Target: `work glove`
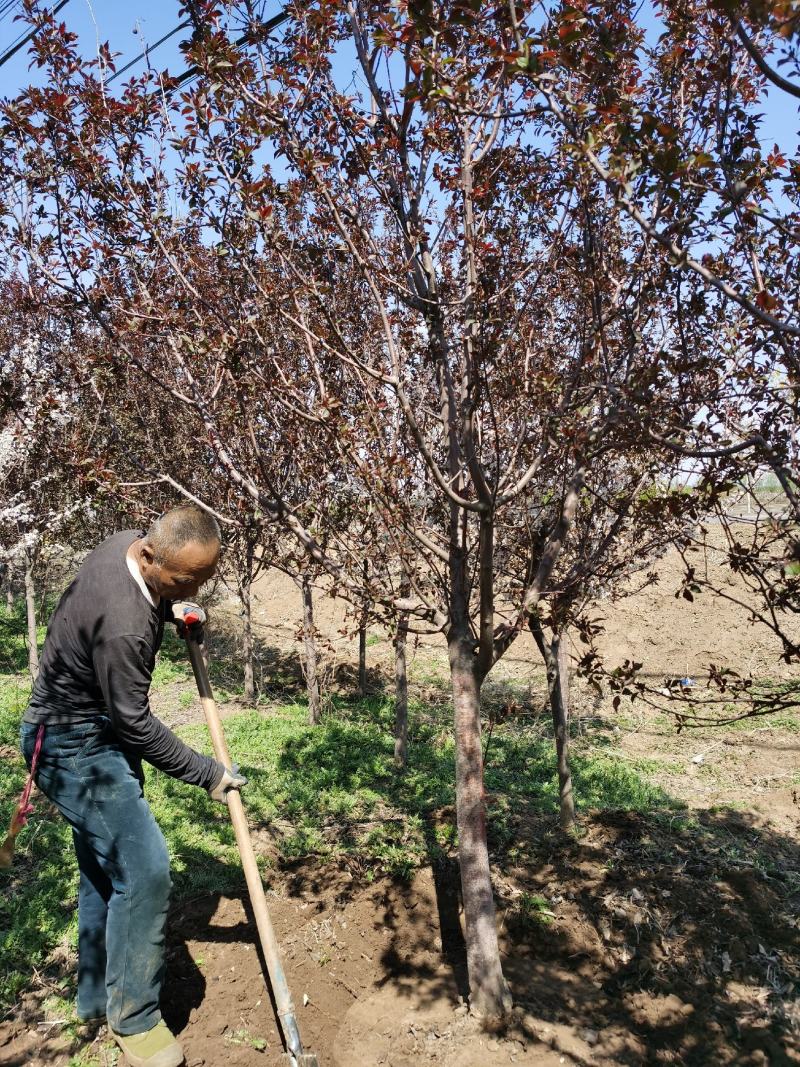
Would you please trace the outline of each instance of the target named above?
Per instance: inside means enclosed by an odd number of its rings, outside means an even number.
[[[202,645],[204,639],[204,624],[206,620],[206,614],[203,608],[193,602],[173,602],[171,606],[173,618],[179,636],[184,639],[189,638]]]
[[[209,792],[210,797],[216,801],[221,803],[228,804],[227,794],[232,790],[238,790],[242,786],[247,784],[247,779],[239,773],[238,765],[234,763],[230,768],[224,768],[223,774],[220,780]]]

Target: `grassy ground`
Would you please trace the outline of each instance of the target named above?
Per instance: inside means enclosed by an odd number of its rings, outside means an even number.
[[[799,718],[792,714],[730,728],[726,740],[713,731],[689,731],[676,738],[672,719],[625,705],[611,722],[599,704],[577,692],[571,764],[578,811],[592,810],[574,839],[557,831],[557,779],[540,667],[512,675],[494,671],[484,690],[486,774],[491,848],[499,907],[506,921],[530,932],[555,928],[552,880],[563,876],[563,896],[589,910],[569,917],[572,935],[587,917],[602,930],[610,888],[578,884],[588,868],[599,863],[613,890],[620,878],[646,891],[659,871],[662,880],[650,895],[694,905],[699,889],[744,869],[793,896],[799,890],[793,842],[732,817],[732,808],[757,811],[759,791],[777,766],[788,785],[785,745],[794,747]],[[291,650],[263,647],[264,688],[257,708],[243,708],[234,637],[214,634],[212,680],[224,714],[229,747],[249,779],[245,797],[259,859],[276,887],[286,886],[293,870],[349,870],[361,885],[385,876],[403,881],[422,865],[450,871],[457,842],[454,822],[452,714],[445,663],[430,649],[415,656],[411,676],[409,765],[403,774],[393,766],[393,699],[383,672],[370,668],[371,698],[351,699],[355,679],[349,665],[327,697],[323,723],[309,728],[298,663]],[[74,942],[76,926],[76,874],[68,828],[42,797],[20,841],[14,869],[0,872],[0,1019],[22,1001],[36,1009],[26,1017],[68,1021],[61,1031],[74,1039],[71,1067],[96,1067],[99,1062],[74,1023]],[[220,893],[235,896],[244,885],[226,812],[201,792],[148,769],[146,792],[172,852],[175,904],[206,901]],[[0,829],[7,820],[26,776],[16,738],[28,695],[24,615],[0,613]],[[192,746],[210,752],[183,643],[167,638],[153,679],[154,705]],[[709,955],[713,930],[695,917],[692,922],[705,939],[690,947],[700,961]],[[718,805],[705,786],[714,775],[724,788]],[[764,890],[742,889],[745,912]],[[103,1049],[103,1067],[116,1062],[113,1049]],[[769,948],[771,928],[753,942]],[[627,937],[638,944],[639,926]],[[698,882],[683,884],[686,871]],[[691,810],[699,797],[705,810]]]
[[[453,818],[454,751],[447,691],[440,685],[437,698],[411,703],[410,758],[406,773],[398,773],[393,762],[393,704],[387,695],[358,701],[336,696],[321,726],[308,727],[304,701],[289,699],[253,710],[234,711],[225,718],[229,746],[247,776],[246,803],[265,866],[304,857],[332,858],[368,881],[384,873],[402,877],[456,846]],[[67,826],[41,796],[35,814],[20,839],[14,869],[0,874],[0,1010],[7,1010],[41,974],[55,976],[54,992],[70,993],[69,979],[60,991],[58,962],[73,947],[76,927],[76,873]],[[146,792],[171,849],[176,900],[239,887],[243,881],[226,812],[200,792],[149,768]],[[555,812],[557,793],[553,749],[546,718],[529,718],[496,725],[488,745],[486,779],[491,808],[490,845],[496,858],[515,859],[525,849],[516,832],[520,811]],[[648,762],[623,760],[604,746],[605,736],[582,737],[574,745],[573,769],[579,808],[674,811],[674,804],[662,789],[648,781]],[[26,770],[16,748],[19,721],[28,697],[23,619],[4,615],[0,659],[0,751],[3,757],[2,819],[8,819]],[[180,706],[191,704],[192,686],[178,644],[167,646],[154,676],[154,690],[181,682]],[[205,726],[192,723],[178,729],[187,743],[210,752]],[[218,662],[215,672],[219,686],[226,681],[226,663]]]

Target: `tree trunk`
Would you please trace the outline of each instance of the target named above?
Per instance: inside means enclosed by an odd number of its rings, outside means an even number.
[[[556,747],[559,791],[560,826],[567,831],[575,825],[575,807],[569,760],[569,661],[561,634],[555,632],[548,646],[538,619],[531,615],[530,628],[546,666],[549,700],[553,722]]]
[[[366,649],[368,605],[365,597],[362,607],[362,611],[359,628],[359,656],[358,679],[358,690],[359,696],[363,698],[366,694],[367,683],[366,678]],[[365,586],[368,580],[369,574],[368,562],[364,559],[363,568],[363,575]]]
[[[319,723],[321,715],[321,703],[317,651],[315,637],[312,588],[308,577],[304,574],[302,578],[303,624],[303,635],[305,666],[305,675],[308,699],[309,717],[309,724],[314,725]]]
[[[252,626],[252,614],[251,587],[247,578],[245,581],[240,583],[239,593],[242,606],[243,622],[243,649],[244,689],[243,696],[246,703],[253,704],[256,696],[254,674],[254,646]]]
[[[366,626],[363,621],[359,628],[359,654],[358,677],[358,695],[363,698],[366,694]]]
[[[480,729],[480,689],[470,637],[451,639],[449,651],[454,707],[456,750],[456,796],[458,847],[464,913],[471,1009],[481,1016],[502,1017],[511,1010],[511,996],[502,971],[496,925],[487,840],[487,827]]]
[[[243,639],[244,699],[246,703],[253,704],[256,696],[254,674],[254,646],[252,626],[252,594],[254,553],[255,547],[253,542],[249,537],[246,543],[244,573],[240,576],[239,585],[239,595],[242,606],[243,624]]]
[[[9,614],[13,612],[15,602],[14,598],[13,579],[13,574],[11,566],[7,564],[3,566],[2,574],[5,586],[5,594],[6,608]]]
[[[38,594],[39,607],[38,608],[37,618],[44,619],[47,617],[47,605],[48,591],[47,580],[46,575],[42,577]]]
[[[575,809],[569,757],[569,664],[567,652],[561,634],[556,634],[551,643],[550,650],[555,669],[554,683],[550,695],[556,745],[559,785],[560,825],[565,830],[571,829],[575,823]]]
[[[33,573],[38,551],[34,548],[25,552],[24,584],[27,619],[27,638],[29,671],[33,682],[35,682],[39,667],[37,639],[37,626],[35,588]]]
[[[395,661],[395,734],[394,757],[397,767],[405,767],[407,760],[408,726],[408,685],[407,676],[406,645],[408,622],[408,613],[401,613],[394,641]]]

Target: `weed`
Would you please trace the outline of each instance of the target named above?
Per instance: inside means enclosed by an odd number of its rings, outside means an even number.
[[[264,1038],[252,1035],[246,1028],[241,1028],[225,1034],[225,1043],[230,1044],[249,1047],[257,1051],[266,1051],[268,1044]]]
[[[177,682],[187,682],[189,675],[186,665],[175,662],[171,659],[160,655],[152,676],[152,687],[156,690],[170,684]]]
[[[543,897],[539,895],[523,892],[515,904],[514,911],[518,920],[522,926],[530,929],[549,925],[554,917],[548,901]]]
[[[225,718],[229,747],[249,780],[243,794],[251,824],[267,829],[282,859],[312,857],[345,859],[371,880],[384,875],[408,879],[417,867],[452,853],[458,843],[454,819],[439,814],[454,810],[455,756],[449,695],[443,687],[441,699],[411,699],[409,762],[401,773],[394,765],[392,730],[394,711],[392,698],[378,693],[360,701],[336,695],[321,726],[309,727],[305,701],[276,703],[268,711],[238,712]],[[67,826],[40,797],[35,814],[19,841],[17,862],[10,872],[0,874],[0,1006],[12,1003],[30,982],[33,969],[51,973],[54,949],[75,946],[76,869]],[[233,832],[225,809],[211,801],[205,793],[148,768],[145,792],[170,848],[176,904],[190,897],[241,890],[243,878]],[[558,802],[552,740],[537,721],[516,718],[496,725],[485,776],[489,806],[490,846],[495,857],[521,854],[527,843],[519,838],[519,818],[526,812],[556,813]],[[680,819],[673,801],[645,777],[659,762],[629,763],[578,738],[573,746],[573,778],[579,807],[635,809],[665,818]],[[0,743],[14,746],[29,687],[23,674],[0,675]],[[178,698],[183,706],[195,700],[181,641],[166,639],[159,665],[160,684],[184,678],[189,689]],[[4,768],[3,801],[9,804],[22,785],[26,771],[21,757],[10,756]],[[192,747],[210,752],[206,727],[193,723],[177,731]],[[263,853],[257,858],[264,869],[273,861]],[[511,689],[501,686],[495,696],[506,698]]]
[[[437,843],[444,852],[448,852],[454,850],[457,846],[458,835],[457,834],[457,829],[454,823],[440,825],[435,828],[435,839]]]

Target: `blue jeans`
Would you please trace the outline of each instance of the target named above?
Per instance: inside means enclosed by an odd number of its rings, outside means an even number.
[[[36,775],[37,786],[56,805],[71,826],[80,873],[79,894],[79,949],[77,1011],[82,1019],[106,1017],[112,1030],[124,1036],[145,1032],[160,1022],[159,998],[164,969],[165,928],[170,888],[169,860],[166,843],[143,795],[142,761],[121,750],[108,718],[98,717],[88,722],[46,727]],[[21,751],[30,766],[38,726],[22,723]]]

